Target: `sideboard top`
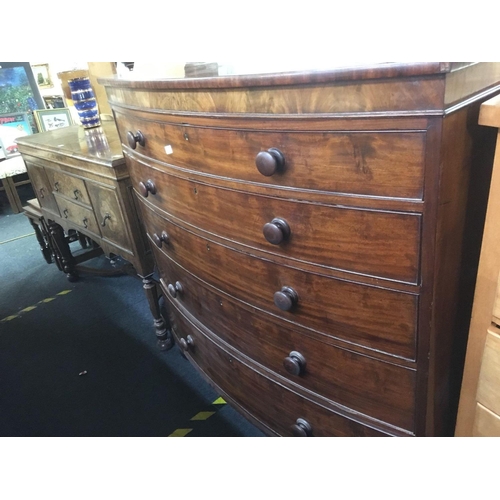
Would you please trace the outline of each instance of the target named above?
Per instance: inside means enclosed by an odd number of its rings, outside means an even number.
[[[16,139],[22,153],[24,148],[33,148],[39,151],[45,151],[49,153],[80,159],[90,163],[96,163],[114,168],[125,163],[120,140],[114,121],[102,121],[102,126],[90,129],[85,129],[79,125],[75,125],[22,137]]]

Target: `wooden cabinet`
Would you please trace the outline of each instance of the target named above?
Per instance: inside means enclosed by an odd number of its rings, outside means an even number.
[[[498,95],[484,103],[481,107],[479,123],[490,128],[498,133],[495,157],[480,257],[464,371],[456,429],[456,436],[500,436],[500,258],[500,234],[499,230],[500,210],[500,199],[498,195],[500,183],[500,99]]]
[[[170,327],[179,346],[199,371],[237,408],[270,435],[325,436],[425,436],[453,434],[473,286],[493,156],[494,133],[476,124],[480,103],[500,91],[500,64],[427,63],[423,64],[389,64],[319,72],[139,81],[104,79],[142,219],[158,265],[161,286],[167,298]]]
[[[131,181],[127,171],[116,126],[113,121],[104,121],[101,127],[86,130],[80,126],[73,126],[20,138],[18,144],[39,203],[42,216],[46,219],[56,246],[60,251],[60,267],[72,278],[75,274],[76,260],[65,244],[64,233],[73,230],[89,238],[108,255],[117,255],[131,263],[142,280],[148,297],[159,340],[167,348],[165,325],[160,315],[156,290],[153,280],[154,262],[145,234],[137,213],[136,202],[132,195]]]

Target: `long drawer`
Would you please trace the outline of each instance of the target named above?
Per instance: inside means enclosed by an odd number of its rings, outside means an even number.
[[[217,342],[206,335],[171,303],[170,313],[174,334],[177,340],[190,338],[190,346],[186,355],[198,368],[218,389],[223,388],[224,393],[229,394],[232,401],[246,410],[262,424],[282,436],[292,436],[299,419],[305,420],[310,427],[310,435],[318,437],[335,436],[382,436],[387,434],[343,416],[318,404],[279,384],[264,373],[257,370],[228,345]]]
[[[88,208],[59,195],[54,193],[55,198],[60,211],[61,217],[94,234],[99,237],[101,236],[100,230],[93,211]]]
[[[202,280],[230,295],[282,319],[328,336],[411,360],[415,359],[416,329],[418,302],[418,296],[377,287],[360,284],[306,272],[252,256],[206,239],[167,220],[154,213],[144,202],[140,204],[149,237],[161,245],[165,252],[156,253],[160,270],[167,265],[167,255],[181,266],[190,270]],[[299,297],[296,305],[289,311],[282,310],[275,303],[275,293],[281,291],[283,287],[292,287]],[[168,235],[168,244],[161,241],[163,231]]]
[[[425,138],[425,131],[330,131],[326,122],[322,131],[283,130],[283,123],[273,122],[279,131],[244,130],[224,127],[206,127],[167,123],[161,120],[158,115],[146,119],[133,116],[133,112],[127,112],[129,116],[116,112],[117,125],[123,142],[128,145],[127,134],[141,132],[144,138],[144,146],[139,143],[134,147],[140,154],[183,168],[214,175],[252,182],[314,190],[354,194],[416,199],[422,199],[423,193]]]
[[[415,370],[398,366],[326,344],[300,332],[296,329],[227,296],[204,284],[161,254],[162,250],[154,249],[157,262],[161,263],[160,273],[163,287],[167,292],[168,285],[179,281],[182,285],[182,293],[176,293],[175,303],[189,311],[198,321],[238,350],[274,372],[307,389],[358,412],[407,430],[414,431],[415,384]]]
[[[421,216],[417,214],[365,210],[280,199],[216,187],[171,175],[128,158],[132,162],[131,175],[135,189],[146,194],[151,203],[176,218],[207,232],[212,232],[230,241],[234,241],[269,253],[283,256],[295,262],[301,262],[416,284],[419,280],[419,263]],[[149,182],[155,187],[149,191],[144,191],[142,185]]]

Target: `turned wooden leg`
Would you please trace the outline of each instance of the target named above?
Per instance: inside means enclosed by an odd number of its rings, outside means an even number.
[[[66,273],[67,279],[71,282],[78,280],[78,274],[76,271],[76,262],[71,252],[62,227],[53,221],[49,220],[48,225],[49,231],[56,250],[56,255],[59,260],[60,268]]]
[[[169,350],[173,345],[173,341],[171,333],[166,324],[160,312],[158,291],[156,282],[152,278],[152,274],[147,276],[140,276],[142,280],[144,289],[147,297],[150,309],[154,319],[154,324],[157,340],[157,344],[160,350]]]
[[[30,217],[28,217],[29,222],[34,230],[35,234],[44,258],[47,263],[50,264],[52,263],[52,253],[48,242],[46,238],[43,233],[43,227],[41,227]]]

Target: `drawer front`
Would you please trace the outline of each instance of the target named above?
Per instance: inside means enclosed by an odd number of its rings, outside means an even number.
[[[61,214],[61,218],[66,219],[79,227],[100,237],[99,227],[92,210],[77,204],[61,196],[55,195],[59,209]]]
[[[58,194],[79,202],[88,206],[90,206],[90,201],[84,181],[76,177],[74,177],[66,173],[47,168],[46,171],[53,190]]]
[[[322,437],[331,436],[379,436],[384,434],[333,412],[278,384],[241,361],[230,348],[217,345],[200,331],[197,327],[178,311],[170,307],[174,334],[177,340],[191,336],[194,346],[187,351],[187,357],[217,386],[224,389],[230,398],[260,421],[282,436],[293,436],[292,429],[298,418],[306,419],[312,429],[312,436]]]
[[[174,217],[194,226],[222,237],[269,253],[279,255],[296,262],[304,262],[352,272],[412,283],[418,283],[421,215],[375,211],[291,201],[214,187],[164,173],[132,160],[131,172],[135,189],[140,192],[140,182],[152,181],[157,194],[148,193],[147,200]],[[270,243],[263,234],[265,225],[273,237],[283,235],[282,243]],[[277,226],[276,219],[284,220],[289,229],[288,233]]]
[[[414,295],[346,281],[310,273],[279,265],[267,260],[259,259],[200,237],[160,217],[141,204],[147,231],[152,242],[160,242],[163,251],[155,253],[160,271],[167,269],[169,259],[173,259],[185,269],[189,269],[201,279],[222,291],[246,303],[251,304],[279,318],[331,337],[408,359],[415,359],[416,325],[418,298]],[[294,289],[298,296],[297,304],[289,311],[280,310],[274,302],[276,292],[280,292],[284,286]],[[159,239],[164,231],[168,236],[168,245]],[[175,276],[162,276],[166,279],[177,280]]]
[[[94,209],[95,215],[100,225],[100,230],[103,238],[110,241],[127,250],[130,250],[131,246],[130,238],[117,195],[116,190],[97,185],[87,182],[87,186]]]
[[[28,161],[25,161],[29,177],[41,207],[59,216],[59,210],[55,199],[52,193],[52,189],[44,168],[35,165]]]
[[[226,128],[214,128],[172,124],[145,120],[116,113],[117,123],[123,143],[127,144],[126,132],[140,130],[145,138],[145,144],[135,146],[138,152],[152,158],[194,171],[252,182],[314,190],[365,195],[418,199],[422,199],[425,141],[425,132],[385,131],[354,132],[346,131],[320,131],[316,132],[239,130]],[[279,158],[276,148],[284,159],[282,167]],[[282,123],[276,122],[276,129],[283,128]],[[264,174],[258,169],[257,164],[264,170]]]
[[[415,371],[332,346],[299,332],[290,325],[284,325],[271,317],[201,284],[198,280],[168,259],[161,259],[162,286],[166,290],[169,283],[181,282],[183,293],[177,295],[175,303],[184,308],[206,327],[235,348],[260,364],[299,385],[355,411],[409,431],[414,431],[415,385]]]

